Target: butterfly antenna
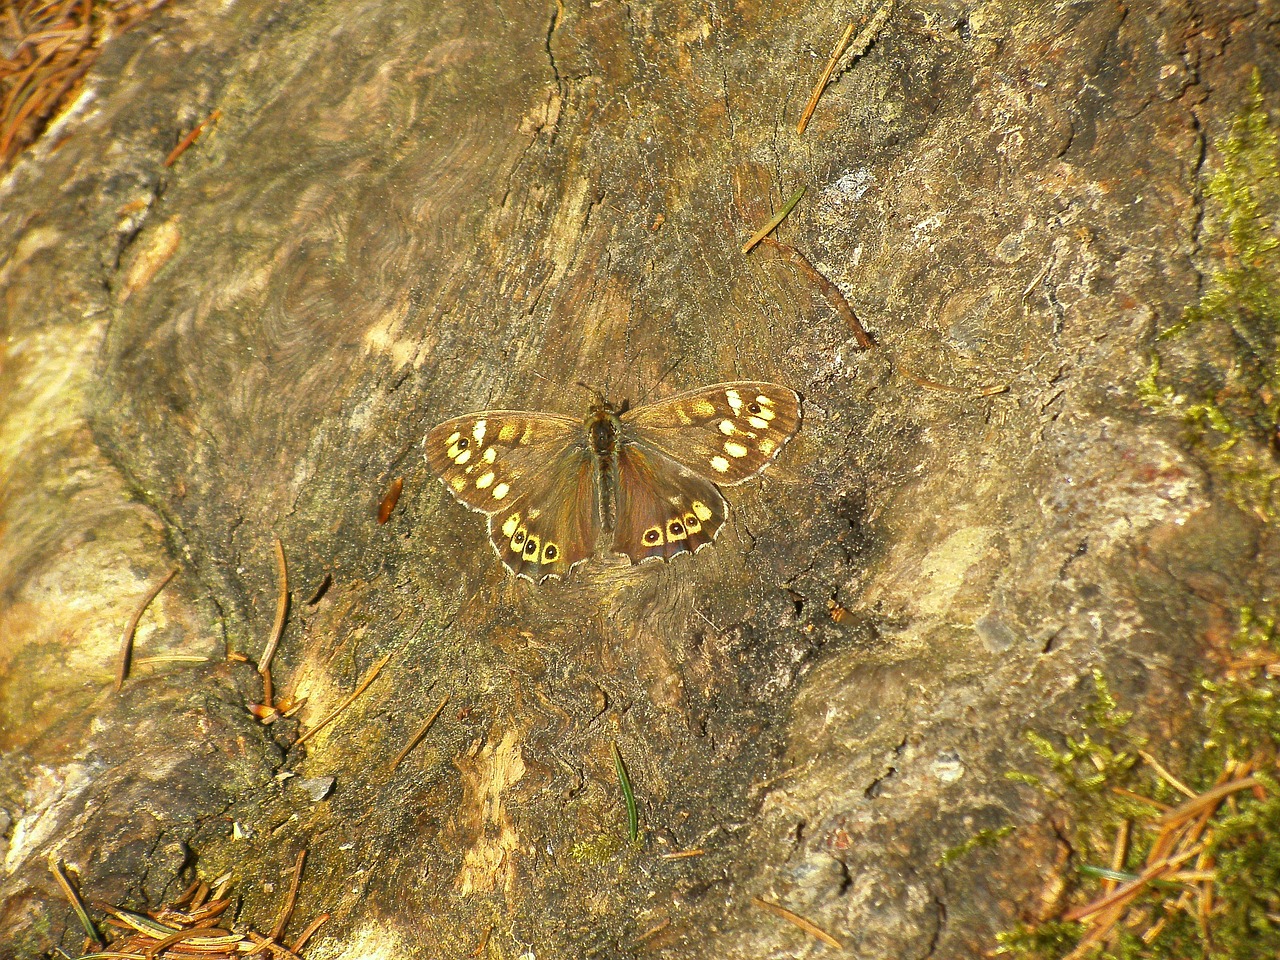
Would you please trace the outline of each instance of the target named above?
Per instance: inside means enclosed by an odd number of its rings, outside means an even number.
[[[588,384],[581,380],[576,383],[589,393],[597,405],[603,407],[608,405],[603,394],[599,389]]]
[[[654,384],[654,389],[661,385],[666,378],[685,360],[685,355],[677,358],[668,365],[659,376]],[[646,396],[641,398],[641,403],[647,402],[648,397]]]

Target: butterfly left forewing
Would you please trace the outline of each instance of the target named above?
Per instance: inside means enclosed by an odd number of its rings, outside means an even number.
[[[770,464],[799,429],[801,418],[800,398],[792,389],[772,383],[756,381],[735,381],[700,388],[635,408],[622,415],[624,438],[655,449],[677,463],[723,486],[738,484],[757,475]]]
[[[653,559],[669,560],[680,553],[692,553],[713,542],[727,516],[727,505],[714,484],[656,450],[634,443],[621,443],[617,452],[617,486],[613,552],[627,556],[633,564]]]
[[[472,414],[447,420],[430,430],[424,441],[424,453],[428,464],[454,496],[471,509],[490,515],[500,512],[521,496],[530,477],[542,474],[580,443],[581,425],[579,421],[555,415],[523,411],[494,410]]]
[[[554,415],[520,411],[487,411],[447,420],[431,430],[424,441],[426,459],[450,492],[465,505],[489,516],[489,537],[495,551],[512,574],[535,581],[564,576],[592,553],[599,529],[594,462],[579,421]]]

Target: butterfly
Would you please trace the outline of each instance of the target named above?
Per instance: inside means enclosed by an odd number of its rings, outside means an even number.
[[[616,407],[596,392],[586,420],[541,412],[489,410],[447,420],[430,430],[424,440],[426,461],[451,493],[468,508],[487,515],[490,540],[499,558],[514,575],[536,582],[564,575],[592,555],[602,533],[612,535],[612,552],[626,556],[634,564],[692,553],[713,542],[727,517],[728,507],[718,487],[737,485],[763,472],[800,428],[800,398],[792,389],[767,382],[740,381],[713,384],[630,409],[625,401]]]

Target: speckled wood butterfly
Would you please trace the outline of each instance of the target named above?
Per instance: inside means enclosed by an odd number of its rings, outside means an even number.
[[[740,381],[703,387],[630,409],[625,402],[616,408],[597,394],[586,421],[540,412],[493,410],[450,419],[433,428],[425,438],[425,459],[455,497],[469,508],[488,515],[490,539],[500,559],[515,575],[536,581],[563,576],[593,553],[600,533],[612,533],[612,552],[627,556],[633,564],[695,552],[713,541],[727,516],[727,504],[717,487],[740,484],[762,472],[797,431],[801,420],[800,398],[792,389],[766,382]]]

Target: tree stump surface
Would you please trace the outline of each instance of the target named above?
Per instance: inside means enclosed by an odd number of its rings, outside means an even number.
[[[1024,731],[1070,732],[1098,669],[1145,729],[1178,747],[1183,693],[1273,545],[1265,523],[1230,504],[1182,442],[1178,422],[1155,414],[1137,396],[1158,331],[1177,321],[1203,285],[1201,183],[1210,143],[1225,136],[1255,65],[1275,89],[1274,4],[1187,2],[1138,11],[1106,0],[1032,9],[1010,0],[900,4],[866,53],[831,82],[803,136],[794,126],[836,37],[875,5],[504,3],[481,14],[469,3],[175,4],[107,46],[72,108],[0,183],[0,711],[0,937],[21,958],[81,946],[81,932],[48,867],[51,857],[72,866],[87,897],[139,908],[231,871],[242,917],[269,929],[300,849],[309,853],[291,931],[329,911],[306,956],[528,957],[745,958],[840,953],[753,904],[755,896],[803,914],[861,958],[978,957],[1002,929],[1050,908],[1065,844],[1039,796],[1003,776],[1030,763]],[[664,565],[593,559],[563,582],[514,582],[493,555],[482,518],[453,502],[422,461],[422,435],[443,418],[494,406],[586,415],[585,382],[632,402],[737,377],[774,380],[804,395],[803,430],[759,482],[729,490],[730,521],[712,549]],[[276,536],[289,559],[290,616],[272,667],[277,693],[305,703],[293,717],[264,726],[247,709],[263,697],[256,661],[276,616]],[[143,614],[124,691],[113,688],[121,631],[146,591],[175,565],[182,570]],[[744,256],[742,242],[802,184],[808,193],[769,243]],[[611,745],[624,757],[640,804],[642,841],[630,843]],[[349,708],[302,747],[295,743],[389,654],[383,673]],[[944,852],[1005,824],[1018,828],[1003,844],[942,864]],[[879,343],[863,352],[821,277],[837,286]],[[450,702],[423,741],[394,771],[390,761],[446,694]],[[170,167],[162,160],[214,108],[221,118]],[[376,522],[379,498],[398,475],[405,492],[387,524]]]

